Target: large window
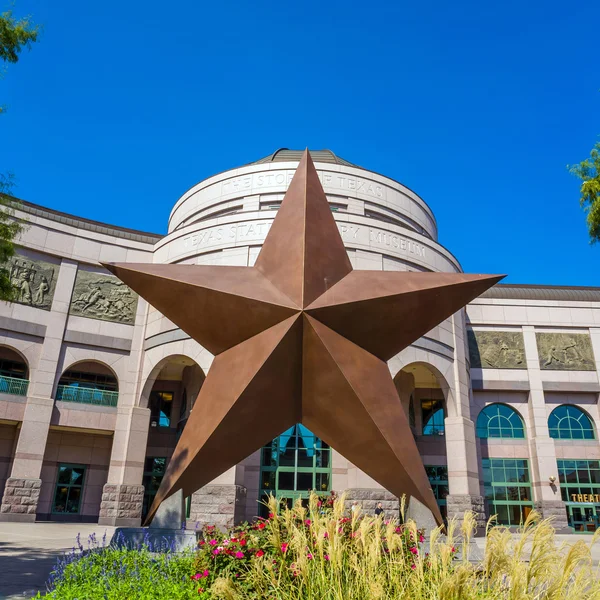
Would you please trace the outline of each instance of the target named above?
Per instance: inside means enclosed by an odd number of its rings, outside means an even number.
[[[563,501],[576,503],[589,502],[600,504],[600,461],[596,460],[558,460],[557,462],[561,493]]]
[[[484,493],[488,505],[489,515],[497,515],[497,520],[499,524],[515,526],[524,521],[533,507],[532,492],[528,462],[526,459],[500,459],[492,458],[482,460],[483,473]]]
[[[65,514],[78,514],[80,513],[86,467],[82,465],[60,464],[58,468],[58,473],[52,508],[52,513]]]
[[[320,493],[326,493],[330,491],[331,480],[331,459],[329,447],[303,425],[297,424],[285,432],[262,449],[261,454],[261,500],[265,502],[270,493],[290,506],[297,497],[307,500],[310,490],[314,490]],[[264,513],[264,506],[260,509]]]
[[[440,399],[433,400],[422,400],[421,403],[422,412],[423,434],[424,436],[433,435],[444,435],[445,432],[444,421],[445,416],[444,411],[444,401]]]
[[[557,464],[562,498],[566,505],[567,516],[569,525],[578,533],[594,533],[598,527],[600,520],[600,460],[558,460]]]
[[[562,405],[554,409],[550,415],[548,421],[549,431],[550,437],[558,439],[595,439],[595,434],[593,425],[591,420],[586,413],[576,406],[570,405]]]
[[[448,470],[447,466],[425,466],[426,471],[433,491],[435,496],[443,518],[447,519],[446,498],[449,494],[448,479]]]
[[[147,457],[145,461],[143,478],[144,492],[142,512],[142,518],[145,518],[163,479],[166,467],[167,457]]]
[[[161,427],[170,427],[171,423],[171,415],[174,393],[169,391],[152,391],[150,395],[151,423]]]
[[[523,421],[520,416],[515,410],[508,406],[503,404],[497,403],[485,407],[480,413],[477,419],[476,431],[479,438],[524,438],[525,436]]]

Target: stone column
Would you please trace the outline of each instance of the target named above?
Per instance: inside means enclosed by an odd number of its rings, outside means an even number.
[[[131,527],[139,527],[141,523],[141,517],[144,489],[142,483],[150,419],[150,408],[130,407],[119,407],[117,416],[107,482],[104,486],[98,524],[103,525]]]
[[[452,315],[451,322],[455,346],[453,367],[454,381],[454,411],[448,405],[448,416],[445,421],[445,430],[449,487],[450,494],[446,498],[448,519],[455,518],[461,519],[466,511],[473,511],[476,515],[479,534],[485,530],[486,519],[483,498],[480,491],[479,473],[474,423],[471,419],[471,411],[472,395],[467,364],[467,351],[465,313],[464,309]]]
[[[131,349],[125,378],[119,382],[119,400],[108,475],[103,491],[98,523],[104,525],[130,527],[138,527],[141,523],[144,488],[142,484],[150,421],[150,409],[138,406],[144,382],[140,378],[143,360],[143,346],[148,309],[148,305],[143,299],[139,298]]]
[[[523,326],[523,332],[530,389],[528,406],[530,426],[528,441],[530,452],[530,460],[532,484],[535,508],[545,517],[554,517],[554,526],[558,531],[568,530],[568,524],[565,503],[561,500],[559,485],[550,485],[550,476],[557,477],[557,460],[554,440],[549,436],[548,423],[548,417],[543,388],[535,330],[533,326]]]
[[[41,472],[51,418],[54,406],[52,395],[60,352],[68,315],[72,290],[77,270],[77,262],[63,258],[59,272],[49,321],[37,368],[31,372],[27,402],[23,420],[17,443],[11,475],[7,482],[0,510],[0,521],[35,521],[41,486]]]

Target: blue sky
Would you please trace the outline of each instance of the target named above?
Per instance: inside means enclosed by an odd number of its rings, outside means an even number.
[[[597,59],[600,1],[586,0],[573,4],[562,1],[444,2],[214,2],[135,0],[94,2],[17,0],[14,9],[18,15],[29,14],[45,28],[40,40],[0,82],[0,102],[10,109],[0,120],[0,171],[14,171],[19,181],[14,194],[33,202],[85,217],[164,234],[170,210],[182,192],[206,176],[261,158],[279,147],[329,149],[352,162],[404,182],[427,201],[437,217],[441,243],[457,256],[466,272],[508,273],[508,282],[600,286],[600,245],[590,246],[578,197],[578,182],[564,167],[585,158],[600,133],[600,70]]]

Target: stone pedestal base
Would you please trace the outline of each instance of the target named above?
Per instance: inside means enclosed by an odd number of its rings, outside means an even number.
[[[564,502],[560,501],[549,501],[544,500],[535,502],[534,506],[536,511],[537,511],[541,514],[543,518],[552,518],[552,523],[557,533],[573,533],[573,531],[568,524],[566,508]]]
[[[345,489],[346,497],[346,507],[349,511],[353,501],[357,501],[361,509],[362,514],[369,515],[373,515],[378,503],[381,502],[386,517],[399,519],[399,499],[391,493],[384,489],[355,488]]]
[[[141,516],[143,499],[144,487],[140,485],[131,485],[105,484],[103,491],[98,523],[100,525],[131,527],[139,527],[141,524]]]
[[[238,485],[207,485],[194,493],[191,498],[190,515],[187,520],[187,529],[201,528],[205,525],[215,525],[222,529],[230,528],[244,520],[245,512],[246,488]]]
[[[427,507],[415,498],[411,497],[409,501],[405,516],[406,520],[410,519],[414,521],[419,529],[424,529],[427,533],[434,529],[438,526],[432,513]]]
[[[197,536],[195,531],[179,529],[171,529],[144,527],[135,528],[127,527],[118,527],[114,533],[111,542],[112,546],[134,549],[138,549],[145,545],[152,552],[178,552],[190,548],[196,548],[197,544]]]
[[[446,497],[447,509],[447,514],[448,520],[456,517],[458,520],[462,520],[466,511],[471,511],[475,513],[477,524],[477,530],[476,535],[480,536],[485,534],[485,530],[487,521],[485,510],[484,497],[477,495],[449,495]]]
[[[35,522],[37,509],[41,487],[41,479],[8,478],[7,480],[0,508],[0,521],[27,522]]]
[[[162,502],[149,527],[138,528],[126,527],[117,528],[110,543],[118,547],[139,548],[145,545],[153,552],[181,551],[188,548],[195,548],[197,541],[196,532],[183,529],[181,525],[184,523],[185,515],[183,492],[180,490]]]

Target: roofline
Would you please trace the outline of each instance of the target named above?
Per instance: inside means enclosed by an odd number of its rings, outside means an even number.
[[[13,205],[13,209],[38,216],[61,223],[100,233],[104,233],[117,237],[139,241],[154,244],[165,236],[160,234],[142,231],[93,220],[60,211],[27,201],[5,194],[9,201]]]

